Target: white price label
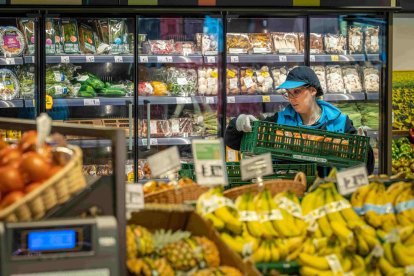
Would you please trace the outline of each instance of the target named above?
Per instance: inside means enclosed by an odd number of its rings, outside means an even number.
[[[265,153],[267,154],[263,154],[247,159],[242,159],[240,163],[242,180],[246,181],[255,178],[273,174],[273,170],[271,154],[269,153]]]
[[[6,64],[8,65],[12,65],[16,64],[15,58],[6,58]]]
[[[140,63],[148,63],[148,56],[140,56],[139,59]]]
[[[61,56],[61,63],[70,63],[70,59],[69,56]]]
[[[162,63],[172,63],[173,61],[173,57],[171,56],[157,56],[157,62]]]
[[[84,99],[84,106],[99,106],[100,104],[100,100],[98,99]]]
[[[128,212],[139,211],[139,210],[144,208],[144,195],[142,187],[142,185],[138,184],[126,184],[126,201],[125,199],[127,213]]]
[[[94,63],[95,61],[95,60],[94,56],[86,56],[86,62],[89,63]]]
[[[279,55],[279,61],[282,62],[287,62],[287,57],[285,55],[281,55],[280,57]]]
[[[237,56],[230,56],[230,59],[231,63],[238,63],[239,61],[239,57]]]
[[[121,56],[114,56],[114,59],[115,63],[123,63],[123,57]]]
[[[181,165],[179,152],[177,146],[174,146],[148,157],[148,163],[150,167],[152,176],[155,177],[160,177],[165,174],[169,172],[175,172],[181,170]]]
[[[310,60],[311,62],[315,62],[316,60],[316,59],[315,55],[310,55]]]
[[[158,140],[155,138],[150,138],[150,145],[158,145]],[[144,146],[148,145],[147,139],[142,139],[142,145]]]
[[[207,63],[215,63],[216,62],[216,58],[213,56],[207,56]]]
[[[227,99],[227,103],[235,103],[236,101],[235,102],[235,97],[233,96],[228,96]]]
[[[228,184],[227,175],[227,171],[225,162],[224,147],[222,139],[209,140],[204,140],[200,139],[198,140],[193,140],[192,145],[192,150],[194,158],[195,164],[195,171],[197,179],[197,184],[202,185],[211,186],[222,185],[226,186]]]
[[[338,171],[336,175],[337,179],[337,184],[339,192],[343,195],[347,195],[355,191],[360,187],[369,184],[368,176],[366,167],[363,165],[358,166],[342,170],[343,171]]]
[[[179,104],[191,104],[192,102],[191,97],[177,97],[176,99],[176,103]]]
[[[206,103],[209,104],[214,104],[215,100],[214,101],[214,97],[206,97],[205,100]]]

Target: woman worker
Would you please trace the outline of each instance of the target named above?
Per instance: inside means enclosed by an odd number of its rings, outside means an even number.
[[[274,122],[281,125],[305,127],[343,133],[356,134],[357,132],[352,122],[347,115],[341,113],[339,109],[327,102],[317,99],[324,94],[318,78],[311,68],[304,66],[294,68],[290,71],[284,83],[280,85],[277,89],[286,89],[287,93],[284,93],[284,97],[288,99],[289,104],[283,111],[277,112],[272,116],[265,118],[266,121]],[[252,131],[251,122],[257,120],[253,115],[241,114],[232,120],[226,130],[225,137],[225,144],[234,150],[239,150],[242,137],[244,132],[248,132]],[[368,153],[367,169],[369,174],[373,173],[374,165],[373,149],[370,146]]]

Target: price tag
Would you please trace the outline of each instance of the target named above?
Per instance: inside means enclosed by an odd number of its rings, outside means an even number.
[[[46,95],[46,109],[49,110],[53,108],[53,100],[52,96],[48,95]],[[33,101],[33,105],[35,106],[35,104]]]
[[[126,205],[126,209],[128,213],[132,212],[137,211],[144,208],[144,195],[142,187],[142,185],[134,183],[134,184],[129,183],[127,184],[126,185],[126,197],[125,201]]]
[[[16,64],[15,58],[6,58],[6,64],[8,65],[12,65]]]
[[[100,100],[98,99],[84,99],[84,106],[99,106],[100,104]]]
[[[358,166],[342,170],[343,171],[338,171],[336,175],[337,179],[338,190],[342,195],[346,195],[350,194],[355,191],[360,187],[369,184],[368,176],[366,167],[363,165]]]
[[[224,147],[222,139],[209,140],[204,140],[201,139],[197,140],[193,140],[192,144],[192,148],[195,164],[195,171],[197,179],[197,183],[201,185],[211,186],[222,185],[226,186],[228,184],[227,175],[227,171],[225,162]]]
[[[339,61],[339,56],[337,55],[331,55],[331,61]]]
[[[173,61],[173,57],[171,56],[157,56],[157,62],[162,63],[172,63]]]
[[[94,63],[95,61],[95,60],[94,56],[86,56],[86,62],[89,63]]]
[[[266,95],[268,96],[262,96],[262,102],[267,102],[267,103],[271,102],[270,96]]]
[[[176,99],[176,103],[179,104],[191,104],[192,102],[191,97],[177,97]]]
[[[316,60],[316,59],[315,55],[310,55],[310,62],[315,62]]]
[[[158,145],[158,140],[155,138],[150,138],[150,145]],[[148,144],[147,139],[142,139],[142,145],[145,146]]]
[[[287,62],[287,57],[283,55],[282,55],[280,56],[279,57],[279,61],[282,62]]]
[[[207,56],[207,63],[215,63],[216,62],[216,58],[213,56]]]
[[[148,63],[148,56],[140,56],[139,59],[140,63]]]
[[[165,174],[172,171],[176,172],[181,169],[181,165],[179,152],[177,146],[174,146],[148,157],[148,161],[151,171],[152,177],[160,177]]]
[[[271,154],[269,153],[265,153],[267,154],[263,154],[247,159],[242,159],[240,163],[242,180],[245,181],[250,180],[254,178],[260,177],[273,174],[274,172],[273,170]]]
[[[235,103],[236,101],[235,102],[235,97],[233,96],[228,96],[227,99],[227,103]]]
[[[206,103],[209,104],[214,104],[215,102],[214,97],[206,97],[205,100]]]
[[[70,59],[69,56],[61,56],[61,63],[70,63]]]
[[[115,63],[123,63],[123,57],[121,56],[114,56],[114,59]]]
[[[231,63],[238,63],[239,61],[239,57],[237,56],[230,56],[230,59]]]

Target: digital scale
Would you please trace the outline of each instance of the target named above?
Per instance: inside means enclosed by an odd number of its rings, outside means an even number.
[[[105,276],[120,275],[120,268],[117,222],[114,216],[103,216],[94,218],[58,219],[34,222],[0,223],[0,276]]]

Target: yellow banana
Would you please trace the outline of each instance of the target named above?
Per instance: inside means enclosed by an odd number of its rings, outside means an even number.
[[[255,197],[253,201],[257,212],[260,214],[264,215],[268,215],[270,210],[269,211],[269,206],[266,198],[266,194],[265,191],[263,191],[258,193]],[[266,219],[260,222],[261,228],[265,231],[263,231],[265,236],[270,237],[278,237],[278,233],[276,231],[273,227],[271,221],[266,218]]]
[[[402,226],[406,226],[407,222],[410,222],[410,224],[414,223],[414,218],[412,217],[414,214],[414,210],[412,207],[411,209],[401,210],[397,210],[398,214],[397,215],[400,224],[404,225]],[[395,206],[398,208],[402,203],[414,200],[414,196],[411,188],[403,191],[397,198],[395,202]],[[406,224],[401,224],[404,223]]]
[[[288,246],[285,240],[279,239],[276,241],[280,254],[280,259],[285,261],[289,253]]]
[[[341,265],[343,272],[349,272],[352,268],[352,261],[350,257],[348,256],[344,256],[341,261]]]
[[[306,253],[310,254],[314,254],[316,251],[315,245],[313,244],[312,240],[308,238],[305,242],[303,248],[303,252]]]
[[[282,208],[279,208],[280,211],[283,217],[283,220],[276,220],[272,221],[273,225],[277,231],[281,234],[282,237],[289,237],[296,236],[300,235],[301,231],[302,230],[298,228],[292,215]],[[283,197],[287,197],[284,192],[276,195],[273,200],[269,200],[272,202],[270,204],[272,209],[278,208],[276,202],[282,198]]]
[[[249,221],[245,222],[245,223],[250,234],[255,237],[258,238],[262,237],[264,234],[263,230],[260,223],[259,224],[258,220],[251,220],[253,221]],[[247,205],[246,209],[249,213],[250,212],[256,213],[256,210],[252,198],[253,200],[253,195],[249,193],[248,194],[247,200],[246,207]]]
[[[243,252],[243,243],[241,243],[237,241],[232,236],[225,232],[224,232],[220,234],[221,238],[231,249],[240,254],[244,253]]]
[[[332,271],[328,270],[319,270],[312,267],[306,266],[302,266],[300,269],[300,275],[309,276],[316,276],[314,275],[323,276],[333,276],[335,275]]]
[[[355,237],[356,237],[357,246],[357,250],[358,254],[362,256],[366,256],[370,253],[370,249],[368,244],[366,240],[365,240],[361,234],[357,233],[356,233]]]
[[[306,231],[306,224],[303,219],[302,209],[300,207],[300,211],[301,217],[299,217],[293,216],[297,228],[300,229],[301,234],[304,234]],[[288,191],[287,194],[288,199],[289,199],[295,203],[296,203],[299,208],[301,205],[300,201],[296,194],[290,191]]]
[[[360,256],[356,254],[355,253],[352,257],[352,273],[356,276],[362,276],[366,275],[366,271],[364,259]]]
[[[265,249],[263,242],[262,242],[256,251],[255,250],[251,257],[254,262],[257,263],[262,262],[264,261]]]
[[[387,188],[386,193],[387,197],[387,201],[395,205],[395,202],[398,196],[406,190],[410,188],[410,184],[405,182],[399,182],[393,184]]]
[[[362,208],[365,202],[366,198],[368,194],[374,186],[371,183],[370,185],[366,185],[361,187],[356,191],[352,194],[351,199],[351,205],[355,208]]]
[[[269,242],[265,242],[265,250],[264,257],[263,261],[266,262],[270,262],[272,257],[270,246]]]
[[[271,260],[273,262],[278,262],[280,259],[280,253],[275,242],[274,241],[270,241]]]
[[[298,236],[300,237],[295,237],[287,239],[285,239],[285,243],[286,243],[288,250],[289,254],[290,253],[300,248],[303,243],[305,237],[303,236]]]
[[[384,256],[389,263],[393,266],[397,266],[397,264],[394,258],[392,248],[392,244],[389,242],[387,242],[383,244],[384,254]]]
[[[373,226],[375,228],[379,228],[382,224],[382,219],[380,215],[374,210],[367,210],[365,213],[365,219],[369,225]],[[373,183],[370,185],[375,185],[368,193],[365,200],[365,204],[375,206],[377,202],[379,189],[379,185],[377,183]]]
[[[400,265],[401,266],[406,266],[413,265],[414,263],[414,256],[412,252],[408,249],[399,241],[394,244],[393,251],[396,263]]]
[[[347,228],[346,224],[343,223],[339,221],[331,221],[331,226],[334,234],[341,240],[347,244],[352,243],[354,240],[354,235],[352,231]]]
[[[414,245],[414,233],[408,237],[404,242],[405,245],[409,246]]]
[[[302,210],[302,214],[305,218],[313,209],[314,211],[316,204],[319,199],[317,196],[318,196],[319,190],[317,190],[306,194],[303,198],[301,204]],[[318,227],[317,227],[313,234],[314,234],[315,237],[318,238],[322,237],[322,233],[320,228]],[[310,226],[308,222],[307,224],[308,228]]]
[[[404,268],[399,268],[395,267],[390,263],[389,263],[387,259],[383,257],[381,257],[378,264],[380,269],[384,276],[385,275],[404,275]]]
[[[212,222],[213,225],[215,229],[217,229],[219,231],[223,230],[225,226],[225,223],[220,219],[212,213],[209,213],[204,215],[204,218]]]
[[[214,211],[214,215],[215,215],[220,219],[225,222],[225,227],[229,230],[235,234],[237,234],[241,233],[242,228],[242,224],[238,216],[233,215],[229,210],[229,207],[225,206],[222,206]]]
[[[332,210],[333,212],[329,211],[327,215],[330,223],[331,223],[334,221],[336,221],[336,223],[340,223],[344,225],[346,225],[346,222],[339,211],[336,211]],[[333,188],[331,189],[327,189],[325,192],[326,201],[325,204],[327,204],[331,203],[335,201],[333,193]]]
[[[320,270],[330,270],[330,267],[328,262],[326,258],[324,257],[317,256],[304,253],[300,253],[298,257],[298,261],[300,265],[314,268]]]
[[[323,215],[323,216],[318,219],[317,218],[318,225],[321,231],[325,237],[330,237],[332,234],[332,230],[329,223],[328,219],[326,215]],[[319,198],[315,203],[315,209],[325,206],[325,192],[323,189],[319,188],[315,191],[317,197]]]
[[[351,221],[361,221],[362,223],[362,220],[355,211],[352,207],[351,204],[349,208],[345,208],[340,211],[341,214],[347,223],[348,223]],[[330,191],[333,193],[334,201],[345,201],[350,204],[336,189],[337,188],[335,188]]]
[[[400,228],[398,230],[399,235],[402,242],[405,243],[405,242],[414,232],[414,224],[412,225]]]

